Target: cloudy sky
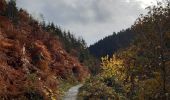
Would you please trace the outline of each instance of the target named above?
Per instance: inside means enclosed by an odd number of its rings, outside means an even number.
[[[86,41],[88,45],[92,44],[102,38],[113,33],[113,32],[117,32],[123,29],[125,29],[131,26],[139,15],[146,12],[144,8],[149,5],[153,4],[155,0],[17,0],[17,6],[26,9],[27,11],[33,15],[38,17],[42,13],[46,21],[54,22],[54,23],[58,25],[62,28],[66,30],[69,30],[78,37],[78,36],[83,37]]]

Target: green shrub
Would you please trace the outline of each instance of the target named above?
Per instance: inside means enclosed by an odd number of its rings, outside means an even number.
[[[113,87],[109,87],[103,82],[99,79],[97,78],[94,78],[90,79],[85,83],[83,87],[80,88],[79,99],[84,99],[82,100],[86,99],[85,100],[91,99],[94,100],[92,99],[97,100],[95,99],[109,100],[107,99],[115,100],[119,97],[118,96],[112,88]]]

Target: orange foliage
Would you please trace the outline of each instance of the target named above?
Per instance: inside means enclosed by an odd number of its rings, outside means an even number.
[[[39,24],[29,18],[29,15],[22,9],[19,13],[19,23],[16,27],[9,19],[3,16],[0,16],[0,85],[0,99],[5,96],[14,97],[23,96],[29,90],[34,91],[38,91],[41,95],[45,96],[44,92],[45,88],[44,87],[48,88],[54,92],[58,89],[58,82],[56,77],[61,77],[65,79],[72,75],[78,80],[81,81],[88,75],[88,70],[83,67],[79,62],[77,58],[69,55],[63,48],[59,40],[50,35],[50,33],[43,31]],[[5,0],[0,0],[0,10],[1,12],[2,2]],[[6,99],[12,99],[11,97]]]
[[[29,15],[25,10],[21,9],[20,8],[19,14],[20,22],[21,20],[23,24],[24,23],[27,22],[28,24],[29,19]]]
[[[43,56],[44,54],[45,60],[46,60],[50,61],[51,59],[50,53],[48,51],[46,47],[41,41],[37,40],[35,43],[35,47],[37,50],[37,52],[42,52]]]

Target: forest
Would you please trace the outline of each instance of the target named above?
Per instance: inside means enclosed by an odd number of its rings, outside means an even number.
[[[157,5],[148,7],[148,13],[145,15],[141,15],[136,21],[134,25],[133,24],[129,30],[133,32],[129,32],[135,36],[129,39],[126,31],[123,32],[125,36],[118,36],[122,34],[114,34],[101,40],[97,43],[89,48],[92,54],[98,57],[101,57],[101,67],[100,73],[88,79],[83,87],[80,88],[80,100],[82,99],[81,96],[84,96],[85,100],[91,98],[95,100],[97,98],[103,100],[170,100],[170,76],[169,72],[170,62],[170,32],[169,28],[170,22],[170,2],[162,3],[158,1]],[[121,49],[119,47],[115,47],[115,42],[111,41],[118,41],[120,39],[116,45],[121,46],[125,45],[125,48]],[[124,39],[129,42],[123,43]],[[109,44],[103,44],[107,42]],[[96,49],[96,52],[92,51]],[[111,49],[114,51],[109,51]]]
[[[148,12],[146,15],[141,15],[130,28],[121,31],[108,36],[88,47],[84,39],[76,36],[68,30],[64,30],[59,26],[51,22],[47,24],[45,20],[41,21],[36,20],[34,17],[25,10],[16,6],[16,0],[9,0],[8,2],[4,0],[0,0],[0,99],[3,100],[63,100],[63,99],[71,87],[79,85],[77,97],[73,100],[145,100],[170,100],[170,27],[170,2],[158,2],[157,5],[150,6],[146,8]],[[64,100],[72,100],[71,98]]]
[[[94,57],[99,58],[100,58],[107,55],[112,56],[113,54],[114,53],[120,49],[124,49],[128,47],[132,43],[135,38],[136,35],[133,30],[129,28],[130,29],[123,30],[117,33],[113,32],[113,34],[104,38],[101,40],[100,40],[94,44],[92,45],[90,45],[89,49],[88,47],[90,54],[92,54]]]
[[[5,1],[6,0],[1,0],[0,3],[0,99],[3,100],[60,100],[64,95],[65,91],[72,86],[79,83],[84,81],[86,77],[89,77],[90,72],[86,66],[85,66],[88,61],[89,60],[85,60],[91,56],[88,53],[87,47],[85,41],[81,38],[77,38],[68,31],[61,30],[59,26],[55,25],[52,23],[47,24],[34,19],[32,16],[23,9],[19,9],[16,5],[16,0],[9,0],[9,2]]]

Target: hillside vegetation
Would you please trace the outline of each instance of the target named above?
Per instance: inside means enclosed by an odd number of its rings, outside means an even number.
[[[0,85],[0,99],[5,100],[54,100],[58,99],[62,94],[62,90],[60,89],[61,81],[70,83],[70,84],[83,81],[89,74],[87,67],[85,67],[83,63],[85,59],[84,55],[80,54],[86,51],[85,43],[83,39],[77,39],[72,35],[68,32],[64,32],[59,28],[55,26],[54,28],[52,24],[48,25],[45,25],[33,19],[27,12],[22,9],[19,10],[16,6],[15,0],[11,0],[7,3],[5,0],[1,0],[0,3]],[[80,50],[83,52],[76,52]],[[74,47],[72,46],[74,42]],[[81,61],[82,63],[78,62]]]
[[[170,2],[162,3],[161,2],[154,6],[148,7],[148,14],[140,16],[136,21],[134,25],[132,25],[131,30],[135,33],[136,37],[133,42],[129,46],[124,49],[119,50],[112,55],[114,56],[107,56],[101,57],[101,68],[100,73],[87,80],[85,85],[80,88],[79,100],[89,100],[87,99],[94,100],[170,100],[170,42]],[[105,46],[101,46],[102,49]],[[102,44],[102,40],[101,43]]]
[[[96,43],[92,45],[88,48],[90,53],[91,54],[96,57],[100,59],[102,56],[109,55],[111,57],[113,54],[114,53],[118,51],[120,49],[124,49],[129,46],[130,46],[130,44],[134,41],[135,37],[135,35],[134,31],[130,30],[132,29],[127,29],[116,33],[114,32],[113,34],[106,37],[100,40]]]

